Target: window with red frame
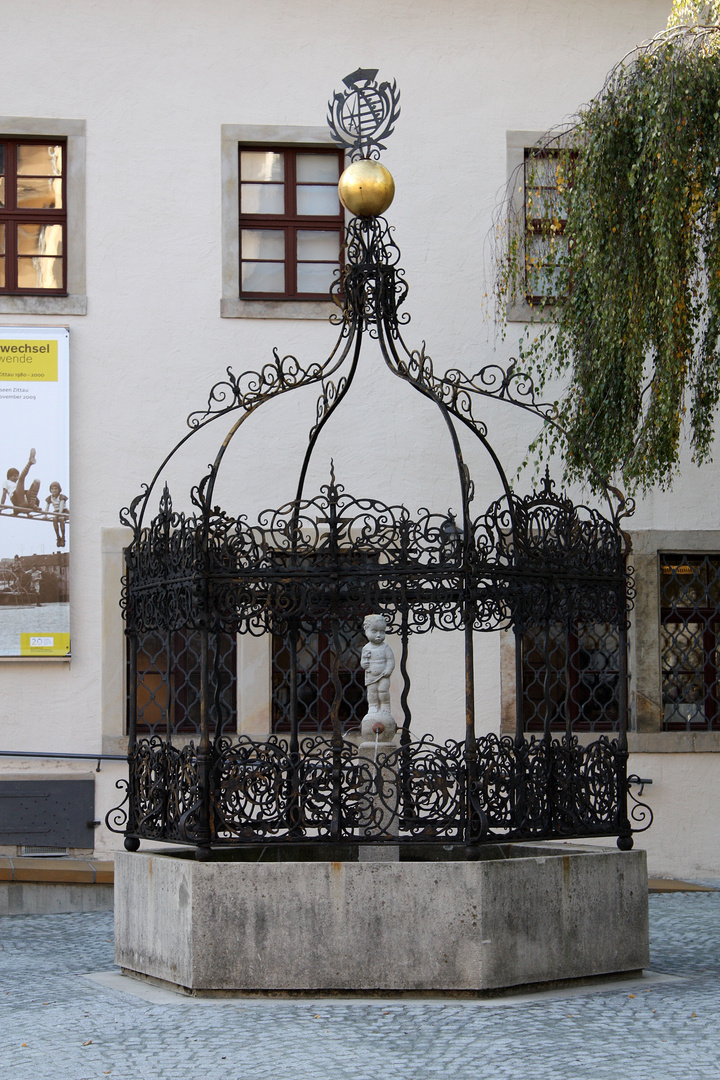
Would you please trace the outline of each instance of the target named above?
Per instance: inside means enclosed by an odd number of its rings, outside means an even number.
[[[66,145],[61,140],[0,139],[0,293],[31,295],[62,294],[66,293],[66,269],[65,262],[67,217],[66,196]]]
[[[240,297],[247,299],[326,299],[340,262],[344,217],[336,187],[343,167],[343,152],[322,149],[249,147],[240,146],[239,151],[239,187]]]

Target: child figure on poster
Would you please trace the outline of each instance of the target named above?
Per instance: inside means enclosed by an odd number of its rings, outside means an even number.
[[[7,469],[7,479],[3,483],[0,505],[4,505],[8,496],[14,507],[13,515],[17,516],[21,511],[30,509],[24,484],[25,480],[30,469],[36,462],[35,448],[31,448],[28,461],[21,472],[16,468]]]
[[[66,542],[65,535],[65,523],[69,516],[67,498],[62,492],[61,485],[56,481],[49,486],[50,495],[46,498],[46,512],[51,513],[56,536],[56,547],[65,547]]]
[[[41,483],[39,479],[34,479],[26,491],[26,504],[28,509],[41,512],[41,506],[39,496],[38,494],[40,489]]]

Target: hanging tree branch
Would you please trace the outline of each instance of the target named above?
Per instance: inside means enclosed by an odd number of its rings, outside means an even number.
[[[550,377],[562,376],[570,380],[558,414],[560,428],[544,429],[533,450],[560,449],[571,477],[592,479],[587,462],[602,476],[621,475],[628,488],[670,484],[676,469],[686,419],[695,462],[709,461],[720,389],[720,26],[684,27],[668,30],[624,59],[609,75],[601,92],[564,130],[548,134],[542,145],[545,150],[572,145],[578,153],[563,197],[567,215],[562,245],[556,244],[549,267],[530,265],[528,227],[514,215],[508,198],[498,236],[496,295],[500,307],[527,290],[527,275],[552,274],[552,290],[564,299],[553,307],[536,307],[522,351],[541,385]],[[553,217],[547,216],[547,242],[552,245]]]

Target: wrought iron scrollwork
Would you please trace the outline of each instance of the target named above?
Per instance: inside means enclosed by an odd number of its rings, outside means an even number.
[[[336,92],[328,105],[328,124],[333,140],[347,150],[352,161],[362,158],[379,158],[379,151],[386,148],[384,141],[391,135],[400,113],[399,101],[400,94],[395,81],[378,83],[375,78],[379,69],[358,69],[343,79],[346,90]]]
[[[549,424],[557,423],[555,404],[542,401],[529,375],[512,359],[506,368],[494,362],[469,375],[454,366],[438,375],[424,344],[413,349],[403,341],[407,287],[392,229],[383,217],[355,218],[346,228],[342,271],[332,288],[339,336],[326,361],[308,363],[278,352],[257,371],[232,372],[211,388],[206,408],[190,413],[187,432],[120,517],[133,533],[125,555],[122,604],[130,650],[130,772],[127,796],[112,822],[131,838],[161,839],[200,846],[330,841],[476,844],[482,841],[618,835],[628,847],[631,826],[646,809],[637,801],[627,818],[626,633],[633,592],[628,540],[620,525],[633,503],[607,484],[608,515],[557,494],[548,473],[539,490],[520,497],[509,483],[479,407],[488,400],[520,409]],[[354,381],[366,336],[373,337],[390,372],[434,405],[449,437],[457,469],[456,504],[416,509],[349,493],[334,477],[314,495],[305,491],[311,456]],[[618,734],[580,746],[568,718],[563,738],[550,738],[555,692],[546,677],[539,708],[543,738],[525,738],[520,707],[516,736],[474,736],[473,633],[512,628],[520,644],[535,633],[547,668],[555,655],[575,656],[568,640],[553,651],[551,637],[601,626],[619,659],[613,708]],[[249,416],[269,401],[303,387],[315,387],[315,406],[294,499],[251,518],[230,515],[213,501],[228,446]],[[343,736],[339,720],[339,643],[356,634],[368,612],[381,612],[402,640],[403,732],[400,745],[368,758]],[[220,692],[219,640],[237,634],[276,634],[287,654],[288,736],[228,738],[234,708]],[[437,743],[429,736],[412,739],[408,641],[428,631],[456,631],[465,640],[465,741]],[[400,114],[396,84],[377,84],[374,70],[357,69],[329,104],[332,136],[354,156],[377,156]],[[301,636],[315,633],[334,643],[330,668],[332,735],[299,739],[297,646]],[[229,426],[214,460],[191,492],[190,511],[175,510],[167,485],[161,491],[157,514],[150,518],[149,504],[173,455],[201,430],[225,417]],[[198,648],[199,742],[175,747],[173,725],[172,635],[181,633]],[[496,470],[498,496],[484,512],[475,510],[476,491],[458,434],[469,430]],[[165,740],[138,732],[139,693],[149,694],[161,675],[164,696],[154,698]],[[139,643],[152,634],[169,670],[138,670]],[[582,709],[580,694],[567,702]]]
[[[628,788],[627,792],[631,803],[630,816],[633,832],[644,832],[652,826],[654,816],[652,809],[645,803],[641,801],[645,783],[638,775],[634,774],[627,777]],[[639,784],[639,790],[636,796],[632,788]]]
[[[576,738],[530,739],[519,744],[510,737],[491,734],[478,739],[475,778],[469,783],[464,743],[451,740],[438,745],[430,735],[371,758],[358,756],[356,746],[344,740],[340,749],[340,839],[358,842],[384,841],[422,843],[463,842],[474,810],[481,823],[474,838],[485,842],[618,835],[624,810],[624,787],[618,778],[624,752],[616,739],[601,738],[583,747]],[[293,762],[286,740],[273,736],[264,741],[241,736],[235,741],[223,737],[213,743],[211,794],[214,845],[329,840],[334,795],[333,774],[335,748],[330,739],[320,736],[303,739],[298,760]],[[110,827],[145,839],[190,842],[197,840],[199,798],[195,748],[192,744],[180,751],[156,739],[139,741],[130,759],[130,789],[134,794],[135,822],[127,831],[126,800],[107,816]],[[652,820],[651,810],[631,793],[633,831],[647,830]],[[628,777],[627,785],[640,782],[637,777]]]

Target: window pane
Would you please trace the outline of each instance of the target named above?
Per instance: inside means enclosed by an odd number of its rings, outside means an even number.
[[[332,283],[336,266],[328,263],[299,263],[297,267],[297,288],[299,293],[328,293]]]
[[[18,257],[18,288],[45,289],[59,289],[63,287],[63,276],[62,259],[46,257]]]
[[[241,288],[243,292],[283,293],[285,289],[285,267],[283,263],[259,262],[241,262],[242,280]]]
[[[563,263],[567,256],[567,240],[561,235],[551,238],[531,234],[527,237],[526,252],[526,291],[529,296],[551,298],[561,296],[564,288],[563,277]]]
[[[5,207],[5,177],[0,175],[0,206]]]
[[[302,182],[320,182],[337,183],[339,176],[339,159],[335,155],[311,153],[297,153],[296,160],[297,181]]]
[[[526,179],[527,183],[537,187],[557,187],[559,172],[562,168],[562,159],[556,156],[549,157],[531,156],[526,161]]]
[[[0,287],[5,287],[5,258],[1,256],[0,261]]]
[[[5,225],[0,223],[0,254],[5,254]]]
[[[340,208],[337,186],[324,186],[314,185],[303,186],[297,185],[297,212],[301,215],[313,215],[334,216],[339,214]]]
[[[5,150],[5,145],[0,142],[0,173],[4,175],[5,169],[5,160],[4,162],[5,156],[4,152]]]
[[[283,260],[285,256],[285,233],[281,230],[256,230],[242,229],[241,233],[242,255],[243,260],[252,259],[258,259]]]
[[[302,230],[297,232],[297,252],[299,260],[319,261],[323,260],[337,262],[338,258],[340,242],[339,232],[333,231],[316,231]]]
[[[564,219],[567,215],[567,195],[572,177],[573,159],[569,154],[548,157],[531,157],[526,160],[525,167],[526,201],[526,216],[533,219],[546,218]]]
[[[58,145],[32,144],[21,145],[17,146],[17,169],[18,175],[50,176],[62,176],[62,146]]]
[[[248,151],[242,150],[240,157],[240,178],[244,181],[284,181],[284,159],[281,153],[258,151]]]
[[[17,193],[17,202],[18,208],[58,209],[62,207],[62,179],[28,178],[18,178]]]
[[[253,214],[260,213],[281,215],[285,213],[284,194],[284,184],[262,184],[242,183],[241,188],[241,212],[245,214]]]
[[[18,225],[17,235],[18,251],[19,255],[63,255],[63,227],[59,224],[28,224]]]

